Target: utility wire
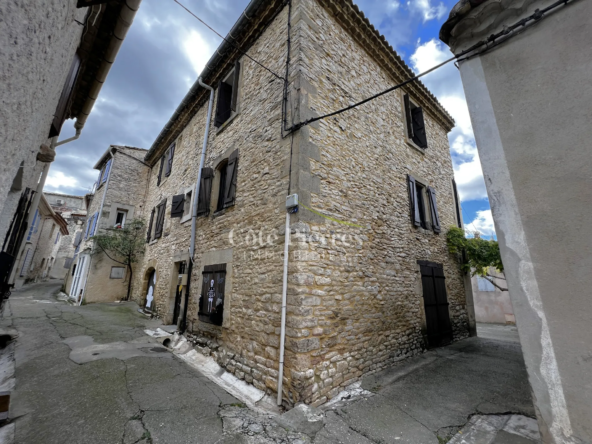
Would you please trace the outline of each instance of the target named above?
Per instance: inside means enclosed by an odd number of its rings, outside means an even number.
[[[520,32],[509,34],[517,28],[533,25],[532,21],[537,22],[543,18],[544,14],[562,5],[566,5],[577,0],[560,0],[541,10],[537,9],[532,15],[521,20],[505,28],[497,34],[493,34],[486,39],[480,41],[471,47],[435,66],[430,69],[415,76],[403,82],[347,107],[341,109],[324,115],[308,119],[284,130],[293,132],[314,122],[334,116],[355,108],[413,82],[430,73],[455,60],[459,62],[466,60],[486,52],[520,33]],[[481,51],[476,53],[472,52],[484,46],[486,47]],[[497,40],[502,38],[504,40]]]
[[[249,55],[245,52],[240,49],[238,45],[231,41],[226,38],[209,25],[203,20],[181,3],[177,0],[172,0],[180,6],[191,15],[199,21],[209,29],[225,41],[233,46],[237,49],[239,53],[245,56],[275,76],[277,79],[285,81],[285,79]]]

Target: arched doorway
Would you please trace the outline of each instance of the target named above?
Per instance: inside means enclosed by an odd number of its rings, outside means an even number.
[[[154,296],[156,277],[156,271],[153,269],[150,273],[148,279],[148,285],[146,295],[144,311],[148,313],[152,313],[154,302]]]

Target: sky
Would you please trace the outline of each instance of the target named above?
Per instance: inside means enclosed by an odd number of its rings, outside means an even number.
[[[142,4],[79,140],[59,147],[45,186],[45,191],[77,195],[87,194],[97,179],[98,171],[92,167],[111,144],[149,148],[222,40],[171,0],[143,0]],[[456,126],[449,134],[450,148],[466,229],[479,232],[486,237],[495,235],[493,222],[460,76],[456,67],[451,63],[421,79],[456,120]],[[439,30],[457,0],[357,0],[356,3],[372,23],[386,38],[408,65],[419,74],[453,55],[438,38]],[[180,0],[190,9],[221,34],[226,35],[247,5],[249,0]],[[73,136],[73,120],[65,121],[60,139]]]

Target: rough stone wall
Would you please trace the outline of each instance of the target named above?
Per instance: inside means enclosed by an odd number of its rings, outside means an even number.
[[[341,389],[366,373],[378,370],[398,359],[420,353],[425,349],[425,321],[420,274],[417,259],[443,263],[455,341],[468,335],[463,278],[456,261],[446,250],[446,228],[456,224],[452,185],[453,172],[446,130],[430,113],[425,113],[428,148],[423,152],[407,143],[401,93],[397,91],[334,118],[324,120],[299,132],[300,178],[295,184],[303,204],[335,219],[359,225],[355,227],[320,217],[303,206],[294,219],[299,229],[298,241],[294,246],[297,272],[292,274],[286,347],[299,355],[288,376],[299,391],[292,395],[307,403],[320,404],[335,396]],[[300,118],[333,111],[370,96],[396,83],[328,12],[313,0],[302,0],[294,28],[300,40],[293,57],[300,66],[296,82],[300,89]],[[436,189],[442,233],[415,228],[410,221],[407,173]]]
[[[116,220],[117,210],[123,210],[128,211],[126,221],[130,221],[134,218],[142,215],[149,169],[142,161],[146,151],[138,148],[114,146],[115,152],[110,171],[110,178],[97,189],[88,210],[88,219],[101,210],[101,204],[105,191],[106,193],[96,232],[98,234],[104,229],[114,227]],[[93,254],[88,273],[84,293],[86,303],[117,301],[127,296],[128,279],[128,273],[126,269],[124,279],[110,279],[112,267],[122,267],[123,265],[109,258],[103,254]],[[93,247],[90,239],[83,242],[80,250],[90,251]]]
[[[75,249],[74,242],[76,235],[76,233],[82,231],[87,218],[79,216],[74,216],[70,213],[61,213],[61,215],[67,222],[68,235],[62,236],[60,243],[59,249],[56,255],[55,265],[53,266],[50,274],[50,278],[64,279],[69,269],[64,267],[66,260],[70,258],[74,258]]]
[[[285,198],[288,187],[288,159],[290,147],[289,139],[282,140],[280,129],[282,91],[283,83],[248,59],[242,58],[241,83],[238,114],[221,129],[211,128],[205,165],[213,168],[236,149],[240,150],[235,205],[215,214],[198,218],[195,261],[188,314],[189,331],[216,338],[229,352],[216,354],[220,362],[230,371],[263,390],[274,391],[277,383],[282,269],[283,236],[280,232],[285,222]],[[186,127],[176,147],[172,173],[157,186],[159,160],[153,165],[146,205],[146,217],[163,198],[167,198],[167,205],[163,237],[148,244],[141,272],[136,274],[134,297],[142,305],[145,300],[148,275],[153,268],[157,272],[155,307],[157,312],[167,323],[171,323],[175,293],[172,284],[176,279],[174,262],[186,259],[190,238],[191,220],[170,219],[171,197],[195,185],[208,107],[205,103]],[[197,315],[203,265],[227,262],[226,291],[224,322],[221,328],[198,321]],[[248,52],[279,74],[285,69],[285,43],[287,23],[286,7]],[[216,177],[212,192],[212,206],[216,201]],[[264,245],[253,241],[261,232]]]
[[[80,211],[85,209],[84,201],[84,197],[80,196],[66,195],[58,193],[52,193],[44,192],[46,199],[53,209],[57,212],[75,212]],[[59,199],[62,203],[60,204],[56,203]]]
[[[0,28],[0,83],[2,87],[0,94],[0,136],[3,161],[0,166],[0,240],[4,238],[22,190],[10,190],[22,162],[24,166],[22,188],[28,187],[35,189],[43,163],[35,161],[41,143],[48,143],[49,128],[83,28],[76,21],[83,22],[88,8],[76,8],[76,0],[47,0],[41,8],[36,2],[24,2],[17,0],[8,0],[0,3],[0,14],[3,24]]]

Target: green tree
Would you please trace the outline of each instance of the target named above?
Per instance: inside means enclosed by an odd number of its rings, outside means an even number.
[[[473,233],[475,237],[467,238],[464,231],[457,227],[450,227],[447,236],[447,243],[450,253],[459,255],[463,271],[471,273],[471,276],[477,275],[486,279],[499,289],[503,291],[509,291],[495,282],[495,279],[501,279],[505,280],[505,277],[494,276],[489,273],[490,268],[494,268],[503,276],[504,272],[498,241],[482,239],[478,232]]]
[[[128,273],[128,288],[125,300],[129,300],[131,291],[131,287],[133,272],[132,267],[139,259],[143,255],[145,248],[145,223],[140,219],[133,219],[132,221],[128,221],[123,228],[116,227],[114,228],[102,229],[103,234],[98,234],[92,237],[94,244],[93,254],[103,253],[113,261],[126,266]]]

